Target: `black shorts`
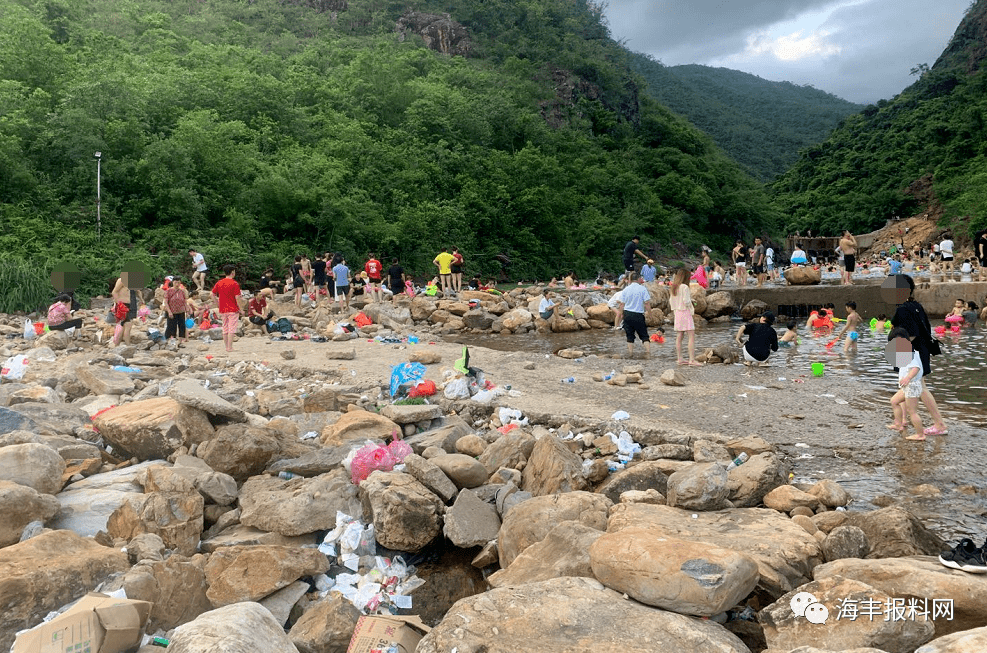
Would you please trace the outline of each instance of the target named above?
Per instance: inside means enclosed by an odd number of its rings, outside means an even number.
[[[764,274],[765,270],[764,266],[758,265],[754,265],[753,264],[752,269],[753,274],[757,275]]]
[[[629,262],[628,261],[624,261],[624,268],[625,272],[634,271],[634,262],[633,260]]]
[[[320,287],[325,286],[327,282],[327,278],[323,275],[316,275],[313,282],[315,285]]]
[[[987,267],[987,254],[983,256],[977,257],[979,258],[980,266],[983,267]]]
[[[251,316],[247,318],[250,322],[256,325],[262,325],[266,322],[264,318],[259,316]]]
[[[381,280],[380,278],[376,278],[370,277],[369,280],[368,284],[373,286],[378,288],[381,284]]]
[[[336,286],[336,296],[346,296],[349,292],[350,288],[349,284],[345,286]]]
[[[951,262],[955,259],[954,258],[953,256],[947,256],[943,255],[942,258],[943,262]]]
[[[855,270],[855,254],[844,254],[844,268],[847,273],[853,273]]]
[[[390,280],[389,287],[394,296],[404,292],[404,283],[398,279],[399,280]]]
[[[645,317],[643,313],[629,312],[624,310],[623,319],[623,327],[628,343],[633,343],[635,339],[636,334],[642,342],[648,342],[649,339]]]
[[[462,272],[462,266],[453,264],[450,267],[452,275],[453,274],[461,274]]]

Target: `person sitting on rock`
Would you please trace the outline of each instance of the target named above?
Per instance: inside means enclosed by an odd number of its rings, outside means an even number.
[[[790,261],[792,265],[806,265],[808,261],[806,254],[802,247],[801,243],[796,243],[795,248],[791,254]]]

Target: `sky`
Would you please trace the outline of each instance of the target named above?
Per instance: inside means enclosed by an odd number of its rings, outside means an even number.
[[[972,0],[748,0],[608,0],[604,10],[613,36],[632,51],[648,54],[670,66],[695,63],[744,71],[772,81],[787,81],[801,85],[809,85],[851,101],[865,104],[891,98],[916,80],[909,71],[922,62],[932,66],[951,38]]]

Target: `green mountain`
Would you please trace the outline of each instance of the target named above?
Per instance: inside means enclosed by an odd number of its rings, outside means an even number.
[[[846,116],[860,111],[864,107],[809,86],[801,86],[787,82],[772,82],[742,71],[698,65],[666,66],[646,55],[636,53],[631,55],[632,68],[647,81],[646,92],[673,111],[683,116],[710,136],[729,155],[762,181],[769,181],[785,171],[797,160],[799,150],[823,140]]]
[[[831,234],[844,227],[863,232],[882,226],[888,218],[927,212],[934,216],[941,216],[943,225],[956,224],[959,233],[987,227],[987,157],[987,71],[982,67],[987,39],[987,0],[978,0],[971,5],[943,54],[931,68],[919,66],[913,71],[921,77],[895,98],[868,106],[859,114],[847,118],[825,141],[804,150],[796,164],[773,184],[774,201],[790,218],[787,228],[808,228]]]
[[[619,247],[635,232],[656,252],[667,243],[681,253],[705,241],[716,246],[744,230],[769,229],[776,217],[763,189],[705,135],[640,91],[625,50],[611,39],[597,6],[586,0],[469,0],[382,2],[372,0],[210,0],[206,2],[106,0],[0,0],[0,261],[0,277],[19,290],[0,299],[0,310],[36,305],[50,292],[45,279],[57,260],[80,267],[83,293],[105,292],[126,258],[144,261],[153,275],[190,271],[189,246],[204,252],[213,269],[232,261],[252,277],[269,264],[280,270],[300,251],[341,251],[356,264],[372,251],[385,260],[395,255],[414,274],[431,276],[439,247],[456,245],[465,253],[468,272],[488,275],[506,271],[512,278],[544,278],[566,268],[586,274],[619,266]],[[96,151],[101,158],[101,232],[96,237]]]

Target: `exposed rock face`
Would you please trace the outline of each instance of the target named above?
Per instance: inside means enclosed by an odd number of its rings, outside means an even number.
[[[120,537],[128,540],[143,533],[153,533],[160,536],[168,548],[190,557],[196,552],[203,526],[203,514],[204,502],[202,496],[189,485],[186,492],[154,492],[128,498],[107,520],[107,532],[113,537]]]
[[[289,633],[289,637],[301,653],[345,653],[361,614],[351,602],[338,594],[332,594],[308,609],[294,624]]]
[[[416,454],[412,453],[405,457],[403,462],[407,472],[444,501],[448,502],[456,496],[458,491],[455,485],[439,467],[430,461]]]
[[[284,546],[258,545],[224,547],[212,553],[205,568],[205,572],[209,587],[207,595],[212,605],[218,607],[243,601],[256,601],[304,576],[323,573],[329,568],[328,558],[316,549],[306,549]]]
[[[469,54],[471,47],[468,31],[464,26],[452,20],[448,14],[442,15],[429,14],[415,11],[408,11],[397,21],[397,31],[404,33],[411,32],[422,37],[427,47],[443,54],[465,56]]]
[[[212,415],[225,417],[233,421],[240,422],[246,421],[246,415],[243,410],[222,398],[192,379],[181,379],[172,384],[168,391],[168,395],[183,405],[190,406]]]
[[[468,489],[464,489],[459,493],[454,504],[446,512],[445,517],[444,534],[453,544],[461,548],[470,548],[484,545],[497,537],[501,521],[494,506],[481,500],[474,492]]]
[[[30,523],[37,520],[47,522],[58,513],[60,507],[58,501],[54,496],[39,493],[32,488],[8,481],[0,481],[0,512],[4,517],[0,522],[0,547],[5,547],[18,542],[25,527]]]
[[[385,440],[397,436],[402,432],[400,426],[386,417],[366,411],[358,410],[342,414],[337,422],[326,427],[322,432],[320,438],[323,443],[328,446],[335,446],[354,441],[361,442],[365,440]]]
[[[845,523],[861,528],[866,535],[871,548],[870,556],[874,558],[890,558],[914,555],[938,555],[945,547],[943,541],[928,529],[913,515],[903,508],[893,506],[875,511],[863,513],[852,513]]]
[[[728,477],[725,467],[717,463],[696,463],[672,474],[668,479],[666,497],[669,505],[692,510],[716,510],[726,507],[729,490],[727,485]]]
[[[582,459],[570,451],[562,441],[550,434],[539,439],[535,444],[523,473],[523,478],[521,488],[535,496],[584,490],[588,485],[582,473]]]
[[[566,521],[560,523],[549,532],[544,539],[528,547],[516,557],[509,567],[498,571],[489,577],[488,582],[494,587],[502,587],[542,581],[565,576],[594,577],[590,562],[590,547],[604,532],[576,521]]]
[[[605,530],[607,521],[607,514],[612,502],[603,495],[580,491],[561,494],[534,497],[517,505],[506,515],[498,537],[499,556],[501,568],[507,568],[520,553],[530,546],[544,539],[555,526],[566,521],[576,521],[593,528]]]
[[[666,537],[661,532],[644,528],[630,528],[618,532],[605,534],[595,541],[589,551],[594,576],[607,586],[646,604],[683,614],[708,617],[723,612],[737,604],[753,590],[759,578],[758,566],[753,559],[741,553],[703,543],[689,542]]]
[[[789,469],[779,456],[771,452],[766,452],[752,456],[746,463],[728,471],[729,500],[737,507],[755,507],[760,505],[767,494],[776,488],[787,483]]]
[[[112,574],[125,571],[129,566],[126,554],[81,537],[69,531],[60,530],[43,533],[24,542],[0,549],[0,646],[0,650],[9,650],[17,631],[35,626],[50,612],[58,609],[92,590]]]
[[[593,579],[566,577],[524,585],[498,588],[457,602],[442,621],[418,644],[417,653],[447,653],[452,650],[494,653],[531,653],[589,651],[596,653],[653,653],[657,651],[702,651],[706,653],[748,653],[749,649],[735,636],[717,623],[695,619],[626,601],[619,593],[605,588]]]
[[[212,653],[218,651],[233,653],[245,653],[249,651],[263,651],[267,653],[299,653],[297,649],[268,609],[254,602],[239,602],[204,613],[195,620],[177,628],[170,639],[169,650],[178,653]]]
[[[207,463],[212,469],[231,476],[241,482],[252,476],[262,473],[272,459],[281,450],[278,441],[266,428],[251,427],[240,424],[229,424],[219,428],[214,438],[203,444],[197,450],[197,456]]]
[[[645,461],[618,472],[609,477],[596,491],[606,496],[614,503],[619,503],[621,494],[627,491],[635,490],[644,491],[653,489],[663,494],[667,491],[668,476],[660,470],[660,464],[652,461]]]
[[[142,460],[165,459],[180,447],[202,442],[212,437],[214,430],[205,413],[195,408],[183,405],[168,397],[159,397],[120,405],[101,414],[92,421],[107,442],[117,450],[128,456],[135,456]]]
[[[384,546],[401,551],[416,552],[430,543],[441,530],[441,517],[444,507],[443,501],[411,476],[403,473],[375,471],[359,485],[365,513],[372,515],[377,541]]]
[[[148,561],[138,564],[127,572],[123,582],[128,598],[153,602],[147,630],[153,632],[159,629],[166,631],[192,620],[213,607],[206,596],[207,586],[205,572],[206,556],[198,555],[188,558],[175,554],[166,560]]]
[[[789,285],[816,285],[821,283],[821,272],[810,267],[795,266],[787,269],[782,273]]]
[[[260,476],[249,479],[240,490],[241,523],[271,532],[276,532],[286,536],[299,536],[319,530],[330,530],[335,527],[337,510],[353,516],[359,516],[362,509],[357,488],[350,481],[344,469],[340,469],[309,479],[300,478],[285,480],[275,477]]]

